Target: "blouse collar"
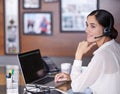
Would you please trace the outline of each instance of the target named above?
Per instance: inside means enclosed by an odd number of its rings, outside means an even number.
[[[105,43],[95,51],[94,52],[93,54],[96,54],[97,53],[107,46],[112,44],[116,41],[113,39]]]

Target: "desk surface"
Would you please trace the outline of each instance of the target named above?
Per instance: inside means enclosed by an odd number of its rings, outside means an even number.
[[[0,56],[0,94],[6,94],[6,85],[5,87],[6,83],[5,70],[5,66],[8,65],[18,65],[19,64],[16,56]],[[50,57],[57,66],[59,69],[62,62],[63,63],[68,62],[72,64],[74,59],[75,58],[69,57]],[[21,73],[20,71],[19,82],[20,87],[19,88],[20,92],[21,92],[22,92],[24,87],[24,83],[23,78]],[[58,87],[58,89],[60,89],[64,91],[68,90],[69,87],[70,89],[70,83],[66,83],[63,85]],[[88,63],[90,59],[91,58],[84,58],[83,62],[83,66],[86,66]],[[21,94],[23,93],[21,93],[19,93]]]
[[[5,76],[6,72],[5,70],[6,70],[5,66],[0,66],[0,94],[6,94],[6,74]],[[19,94],[23,94],[24,88],[25,86],[22,74],[21,73],[20,71],[19,73]],[[67,91],[70,87],[70,82],[66,82],[63,84],[58,86],[57,88],[63,91]]]
[[[0,66],[0,94],[6,94],[6,81],[5,70],[5,66]],[[23,79],[23,77],[20,71],[19,82],[19,94],[23,94],[23,90],[25,85]],[[59,89],[63,91],[69,90],[67,89],[70,88],[70,82],[67,82],[57,87]]]

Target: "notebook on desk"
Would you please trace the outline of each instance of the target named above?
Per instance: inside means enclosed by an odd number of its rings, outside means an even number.
[[[41,56],[40,50],[39,49],[35,49],[37,50],[34,50],[18,54],[18,58],[19,62],[24,78],[25,83],[28,84],[37,84],[44,85],[54,80],[54,77],[50,75],[53,71],[53,69],[55,73],[55,71],[57,72],[58,70],[56,66],[51,68],[56,68],[54,69],[49,68],[49,65],[47,64],[48,62],[46,63]],[[52,64],[52,63],[53,62],[49,63]],[[53,64],[55,65],[54,62]],[[52,72],[51,71],[52,69]]]

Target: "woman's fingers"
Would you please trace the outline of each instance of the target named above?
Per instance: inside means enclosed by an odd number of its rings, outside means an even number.
[[[59,73],[55,75],[55,82],[56,82],[62,77],[62,73]]]
[[[70,79],[69,75],[68,75],[64,73],[58,73],[60,74],[56,74],[55,78],[55,82],[57,82],[66,81]]]

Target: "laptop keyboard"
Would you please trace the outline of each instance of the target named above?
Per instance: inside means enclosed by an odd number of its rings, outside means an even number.
[[[50,82],[54,80],[54,77],[45,77],[45,78],[40,80],[35,83],[39,84],[45,84]]]

